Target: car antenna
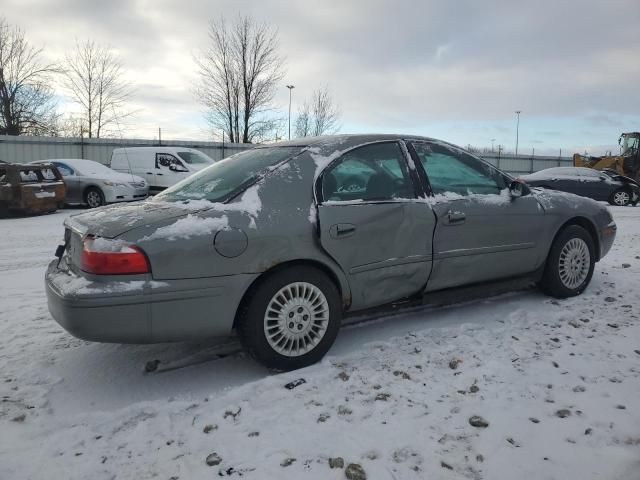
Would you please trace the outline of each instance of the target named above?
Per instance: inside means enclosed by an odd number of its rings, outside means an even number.
[[[128,155],[128,151],[127,147],[124,147],[125,156],[127,160],[128,168],[132,183],[135,183],[135,179],[133,173],[132,174],[132,169]],[[114,115],[114,119],[116,123],[121,142],[123,141],[122,131],[121,130],[117,115],[116,114],[115,110],[112,103],[111,107]]]

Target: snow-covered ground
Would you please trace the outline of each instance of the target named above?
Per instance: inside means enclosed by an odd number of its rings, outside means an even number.
[[[369,479],[617,479],[640,480],[640,208],[613,208],[619,234],[611,253],[597,265],[592,284],[581,297],[557,302],[533,290],[441,309],[424,309],[343,328],[329,355],[317,366],[274,376],[237,351],[237,345],[183,344],[140,346],[87,343],[69,336],[49,317],[43,286],[44,269],[63,234],[61,222],[72,210],[44,217],[0,220],[0,479],[194,479],[223,477],[345,479],[345,469],[329,467],[328,458],[343,457],[345,466],[359,463]],[[470,426],[469,418],[478,415],[488,422],[486,429]],[[307,382],[288,390],[284,385],[301,377]],[[147,364],[158,369],[146,373]]]

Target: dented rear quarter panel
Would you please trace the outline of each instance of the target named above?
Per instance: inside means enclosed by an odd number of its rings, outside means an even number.
[[[151,264],[154,280],[202,278],[246,274],[260,274],[285,263],[297,261],[317,262],[330,271],[337,280],[345,303],[350,302],[350,288],[344,273],[334,260],[323,251],[319,244],[312,181],[316,171],[316,162],[305,152],[268,173],[265,178],[248,188],[246,192],[256,193],[260,201],[260,211],[241,208],[243,193],[227,204],[216,204],[215,208],[196,211],[186,211],[182,215],[156,221],[152,223],[144,222],[116,237],[137,244],[147,253]],[[163,229],[189,216],[203,222],[225,219],[226,229],[240,230],[246,237],[246,246],[240,254],[234,257],[223,256],[215,247],[214,239],[218,229],[202,235],[163,237]]]

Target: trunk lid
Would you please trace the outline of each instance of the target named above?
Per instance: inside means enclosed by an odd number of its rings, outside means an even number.
[[[111,205],[68,217],[64,222],[66,227],[82,236],[90,234],[107,238],[115,238],[132,229],[145,225],[150,225],[165,220],[213,207],[210,202],[193,202],[189,203],[152,201],[145,201],[132,203]]]

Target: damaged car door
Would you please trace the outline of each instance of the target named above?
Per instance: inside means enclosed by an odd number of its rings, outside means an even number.
[[[410,169],[400,144],[396,142],[380,142],[358,147],[345,153],[325,169],[316,186],[321,245],[340,265],[349,279],[352,293],[352,308],[367,308],[406,298],[423,290],[430,274],[432,255],[432,237],[435,224],[435,217],[429,205],[422,199],[418,199],[419,186],[414,172]]]

